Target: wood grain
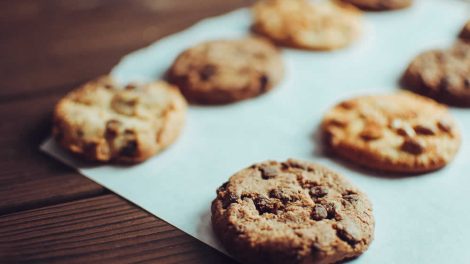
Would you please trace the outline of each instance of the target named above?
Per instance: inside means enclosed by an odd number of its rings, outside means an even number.
[[[133,263],[142,262],[165,263],[233,263],[235,262],[168,224],[139,209],[114,195],[104,195],[104,196],[16,213],[0,217],[0,262],[29,263]]]

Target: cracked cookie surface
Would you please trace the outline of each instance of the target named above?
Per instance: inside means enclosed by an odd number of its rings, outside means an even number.
[[[444,103],[451,105],[470,107],[470,45],[463,42],[458,42],[452,48],[445,50],[432,50],[424,52],[415,57],[407,68],[403,76],[403,82],[406,87],[414,91]]]
[[[251,263],[331,263],[357,256],[366,250],[373,239],[374,223],[371,204],[366,195],[352,185],[340,175],[324,167],[310,163],[291,159],[285,162],[267,161],[253,165],[236,173],[217,190],[217,196],[212,205],[212,224],[215,232],[227,250],[242,262]]]
[[[125,87],[118,87],[110,77],[104,77],[92,81],[71,92],[59,101],[55,108],[54,114],[53,135],[60,144],[70,151],[91,160],[103,162],[113,161],[128,163],[140,162],[159,152],[172,143],[177,137],[184,124],[186,112],[186,103],[178,89],[164,82],[159,82],[143,85],[129,85]]]
[[[326,143],[334,153],[344,158],[366,167],[390,172],[413,173],[420,173],[438,169],[449,163],[455,157],[460,145],[460,134],[455,122],[444,105],[439,104],[431,99],[408,92],[399,92],[394,94],[357,97],[342,102],[329,110],[323,120],[322,127]]]
[[[341,48],[347,46],[357,39],[361,33],[362,29],[362,21],[361,12],[353,6],[339,1],[322,1],[319,3],[313,3],[307,0],[263,0],[256,3],[253,7],[253,20],[254,18],[253,30],[257,33],[267,37],[279,44],[289,46],[305,49],[320,50],[331,50]]]
[[[169,71],[168,77],[171,82],[178,86],[187,99],[192,103],[203,104],[226,104],[258,96],[269,91],[282,80],[284,72],[284,67],[280,52],[274,45],[264,39],[253,37],[248,37],[240,39],[208,41],[195,46],[188,49],[178,56]]]
[[[375,11],[382,11],[400,9],[406,8],[412,5],[413,1],[411,0],[341,0],[343,1],[354,5],[361,9]]]

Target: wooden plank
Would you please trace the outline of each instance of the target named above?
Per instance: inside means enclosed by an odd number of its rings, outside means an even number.
[[[234,261],[166,223],[139,209],[114,195],[109,194],[99,197],[72,202],[33,210],[16,213],[0,217],[0,263],[109,263],[134,263],[138,262],[161,263],[235,263]]]
[[[12,102],[0,104],[0,136],[0,173],[0,214],[49,204],[98,195],[104,192],[104,188],[86,178],[40,151],[39,146],[46,137],[50,135],[52,109],[60,94],[53,96],[45,96],[17,102]]]
[[[0,66],[0,82],[2,86],[0,97],[9,98],[27,93],[31,94],[52,87],[65,86],[78,81],[86,80],[109,71],[118,61],[120,57],[133,50],[143,47],[164,36],[181,30],[206,17],[221,14],[247,4],[251,1],[235,0],[220,1],[216,0],[193,1],[189,0],[180,1],[166,0],[152,1],[148,0],[128,1],[95,1],[91,0],[75,1],[38,1],[28,0],[15,5],[10,1],[0,2],[0,10],[8,15],[0,15],[0,57],[2,62]]]

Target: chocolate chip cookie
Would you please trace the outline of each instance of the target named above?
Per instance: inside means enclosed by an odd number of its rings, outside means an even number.
[[[104,77],[85,84],[79,88],[71,92],[59,101],[55,108],[53,130],[53,134],[58,142],[65,148],[74,153],[93,161],[106,162],[112,161],[128,163],[140,162],[159,152],[169,145],[177,138],[184,123],[186,111],[186,102],[176,87],[171,86],[163,81],[144,85],[129,85],[124,88],[116,85],[110,77]]]
[[[253,30],[257,33],[267,37],[282,45],[305,49],[320,50],[331,50],[341,48],[347,46],[359,37],[362,30],[362,23],[361,12],[351,5],[337,1],[331,1],[311,2],[307,0],[293,0],[289,1],[281,0],[263,0],[257,2],[253,8],[253,13],[254,21]]]
[[[411,0],[343,0],[343,1],[354,5],[361,9],[365,10],[376,11],[380,11],[393,10],[406,8],[412,5],[413,1]]]
[[[243,263],[332,263],[357,256],[364,252],[373,240],[374,222],[371,204],[365,194],[352,185],[340,175],[322,166],[295,160],[283,162],[267,161],[239,171],[217,190],[217,196],[212,205],[212,222],[214,231],[227,250]]]
[[[279,83],[283,76],[284,70],[283,62],[278,49],[269,42],[260,38],[249,37],[241,39],[209,41],[190,48],[179,55],[171,67],[168,76],[170,81],[178,86],[189,102],[200,104],[226,104],[254,97],[266,93]]]
[[[459,38],[465,41],[470,42],[470,19],[464,26],[459,35]]]
[[[400,92],[393,94],[357,97],[340,103],[331,109],[326,115],[323,121],[322,126],[326,142],[333,152],[339,156],[366,167],[382,171],[404,173],[422,173],[442,168],[452,160],[458,151],[461,142],[459,131],[454,120],[450,115],[445,106],[437,103],[431,99],[408,92]]]
[[[430,97],[447,104],[457,106],[470,107],[470,45],[463,42],[459,42],[451,48],[446,50],[435,50],[427,51],[414,58],[406,70],[402,79],[404,86],[423,95]]]

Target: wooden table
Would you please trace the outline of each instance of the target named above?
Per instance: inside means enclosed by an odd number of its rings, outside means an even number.
[[[68,0],[0,0],[0,199],[0,263],[93,263],[97,262],[206,263],[233,263],[233,261],[202,243],[133,205],[38,150],[39,144],[50,134],[52,109],[56,101],[67,92],[86,81],[108,72],[123,55],[145,46],[162,37],[181,30],[203,18],[218,15],[253,2],[249,0]]]

